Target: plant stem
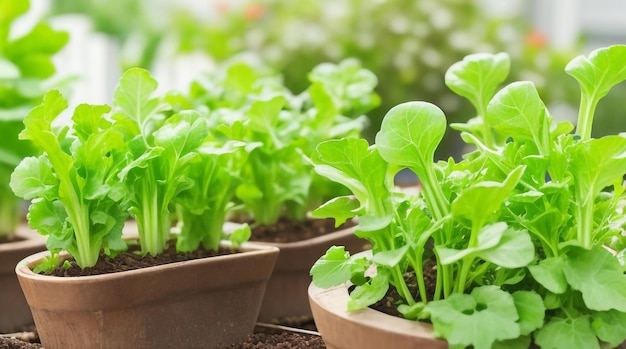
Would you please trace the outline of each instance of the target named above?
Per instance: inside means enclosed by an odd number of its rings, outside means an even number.
[[[592,127],[595,109],[599,100],[593,95],[589,96],[583,93],[581,96],[580,109],[577,122],[576,130],[576,134],[580,136],[583,141],[591,138]]]
[[[577,238],[582,247],[587,249],[591,249],[592,245],[593,217],[593,198],[586,197],[579,201],[579,205],[577,208]]]

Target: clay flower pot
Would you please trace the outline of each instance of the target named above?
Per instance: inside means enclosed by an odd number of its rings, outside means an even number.
[[[347,283],[328,289],[321,289],[311,283],[308,292],[311,308],[316,325],[323,338],[328,349],[347,349],[351,348],[368,349],[390,348],[399,349],[445,349],[449,347],[444,340],[435,338],[432,333],[432,328],[429,324],[403,319],[368,308],[355,312],[346,311],[349,298],[348,288],[351,284]]]
[[[45,238],[29,228],[25,223],[17,227],[16,236],[16,241],[0,244],[0,333],[9,333],[19,331],[33,324],[33,319],[32,315],[15,274],[15,267],[20,260],[32,254],[45,250]]]
[[[278,258],[267,287],[259,315],[259,321],[264,322],[287,317],[312,316],[307,294],[307,290],[311,280],[309,272],[314,263],[333,245],[342,246],[352,253],[357,253],[369,248],[368,241],[354,236],[354,226],[302,241],[284,243],[256,242],[263,245],[279,247],[280,251]]]
[[[253,331],[266,284],[273,268],[278,251],[275,247],[247,243],[242,245],[239,253],[180,262],[117,273],[79,277],[58,277],[35,274],[29,269],[49,252],[32,255],[19,263],[16,272],[32,313],[42,344],[47,349],[66,348],[213,348],[240,341]]]

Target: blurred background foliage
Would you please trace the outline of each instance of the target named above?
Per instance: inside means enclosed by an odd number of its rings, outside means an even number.
[[[307,72],[322,62],[338,62],[345,58],[355,57],[378,77],[377,91],[381,98],[380,106],[369,113],[370,125],[364,134],[371,142],[385,113],[394,105],[411,100],[425,100],[436,104],[444,110],[450,122],[463,122],[474,116],[470,104],[455,95],[444,85],[444,75],[449,66],[471,52],[507,52],[512,58],[510,81],[531,80],[536,84],[546,104],[576,106],[578,102],[578,85],[562,71],[566,63],[580,52],[580,46],[555,50],[543,34],[532,27],[522,2],[501,5],[499,10],[493,10],[494,1],[466,0],[305,0],[293,1],[271,0],[207,1],[201,9],[165,0],[84,0],[80,1],[54,0],[50,14],[83,13],[91,17],[95,30],[113,36],[123,48],[121,67],[139,66],[150,69],[158,58],[160,48],[166,43],[180,53],[201,52],[217,63],[228,60],[239,54],[252,53],[283,75],[287,87],[297,93],[308,86]],[[440,158],[459,154],[456,134],[451,129],[436,155]]]

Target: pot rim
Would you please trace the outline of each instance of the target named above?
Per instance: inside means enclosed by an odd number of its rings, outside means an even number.
[[[19,261],[15,267],[15,271],[18,276],[31,279],[43,279],[49,282],[60,282],[68,284],[73,283],[82,283],[90,280],[113,279],[122,278],[126,276],[145,272],[154,268],[158,268],[162,270],[177,268],[186,265],[190,265],[200,264],[208,258],[221,261],[227,261],[238,257],[239,253],[208,257],[176,262],[136,269],[111,273],[95,275],[63,277],[34,273],[31,268],[35,263],[40,261],[45,257],[51,255],[50,251],[43,251],[28,256]],[[253,242],[244,242],[238,249],[241,253],[250,254],[279,254],[278,247],[261,245]],[[67,251],[63,251],[58,254],[63,259],[67,259],[70,255]],[[222,241],[219,246],[226,247],[233,247],[229,241]]]
[[[397,317],[369,308],[362,309],[357,311],[351,312],[347,311],[347,303],[350,299],[348,289],[352,284],[348,282],[343,284],[326,289],[320,288],[311,283],[308,290],[310,301],[315,303],[325,311],[332,313],[339,317],[349,321],[356,322],[365,327],[379,329],[384,327],[386,331],[401,334],[411,333],[417,336],[434,340],[440,340],[433,335],[433,328],[431,324],[418,321],[409,320]]]

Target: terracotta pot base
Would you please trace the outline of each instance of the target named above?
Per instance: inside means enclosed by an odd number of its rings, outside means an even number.
[[[29,269],[48,252],[34,255],[21,261],[16,269],[22,287],[32,311],[42,344],[46,349],[69,348],[213,348],[239,341],[252,333],[266,284],[278,253],[278,248],[247,243],[242,246],[242,253],[181,262],[118,273],[80,277],[55,277],[35,274]]]
[[[32,315],[15,274],[15,267],[19,261],[28,256],[46,249],[45,244],[45,238],[29,228],[25,223],[17,227],[16,236],[20,240],[13,242],[0,244],[0,333],[10,333],[22,330],[26,327],[33,325],[33,319]]]

